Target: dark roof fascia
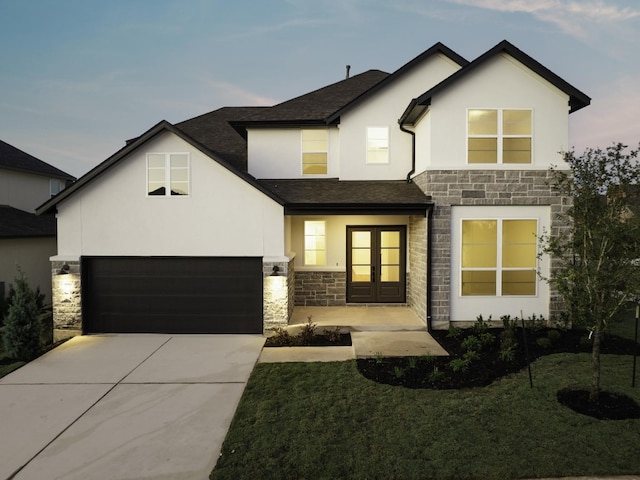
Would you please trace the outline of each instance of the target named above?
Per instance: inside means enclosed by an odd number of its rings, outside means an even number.
[[[234,174],[238,176],[269,197],[283,206],[284,202],[279,197],[258,183],[255,178],[248,174],[237,170],[226,162],[216,157],[211,151],[165,120],[163,120],[124,147],[90,171],[70,186],[61,191],[60,193],[41,205],[36,210],[37,215],[53,211],[56,205],[76,192],[91,182],[96,178],[128,155],[159,134],[167,131],[173,133],[205,154]]]
[[[470,62],[440,42],[438,42],[428,49],[398,69],[390,75],[365,92],[333,114],[325,121],[329,123],[337,122],[340,116],[350,109],[396,80],[431,56],[440,53],[464,68]]]
[[[412,101],[413,108],[408,107],[400,118],[399,123],[410,124],[410,119],[416,120],[422,113],[424,109],[418,114],[413,111],[420,107],[429,107],[433,96],[467,75],[496,55],[502,53],[506,53],[568,95],[569,95],[570,114],[589,105],[591,98],[564,80],[556,74],[506,40],[504,40],[494,47],[420,96]]]
[[[427,212],[434,207],[433,201],[429,203],[403,204],[310,204],[306,203],[300,204],[285,204],[284,215],[407,215],[426,216]]]
[[[283,120],[265,121],[256,120],[252,121],[231,121],[228,123],[240,133],[248,128],[298,128],[312,126],[326,126],[329,124],[324,120]]]

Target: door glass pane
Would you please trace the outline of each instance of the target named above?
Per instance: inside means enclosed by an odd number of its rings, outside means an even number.
[[[462,271],[462,296],[483,295],[496,295],[496,271]]]
[[[371,282],[371,270],[370,266],[352,266],[352,282]]]
[[[514,271],[502,271],[502,295],[536,295],[536,272],[533,270],[516,270]]]
[[[490,267],[495,268],[497,260],[497,221],[493,220],[463,220],[462,225],[462,267],[467,268]]]
[[[352,233],[352,248],[369,248],[371,245],[371,232],[365,231],[356,231]]]
[[[370,249],[352,249],[352,264],[361,265],[369,265],[371,261],[371,256]]]
[[[400,232],[394,231],[382,231],[381,234],[381,248],[399,248],[400,238]]]
[[[387,265],[391,264],[395,265],[399,265],[400,259],[399,249],[381,249],[381,263]]]
[[[400,267],[392,265],[382,265],[381,268],[381,282],[400,282]]]

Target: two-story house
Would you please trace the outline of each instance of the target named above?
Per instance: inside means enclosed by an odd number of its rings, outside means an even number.
[[[4,296],[17,275],[17,266],[23,270],[33,288],[39,286],[47,301],[51,300],[51,267],[49,258],[56,253],[56,221],[53,215],[35,216],[35,208],[64,189],[74,178],[66,173],[0,140],[0,298]]]
[[[399,304],[411,307],[429,328],[445,328],[452,322],[473,321],[477,315],[556,315],[560,303],[536,272],[549,273],[550,260],[538,258],[538,235],[561,228],[556,215],[569,201],[554,194],[546,183],[550,165],[565,166],[560,152],[568,150],[568,114],[588,105],[591,99],[505,40],[471,62],[438,43],[391,74],[374,69],[271,107],[223,108],[174,125],[163,121],[135,139],[37,211],[58,213],[59,250],[54,259],[54,302],[82,305],[81,312],[55,318],[58,328],[78,332],[256,332],[286,324],[295,305]]]

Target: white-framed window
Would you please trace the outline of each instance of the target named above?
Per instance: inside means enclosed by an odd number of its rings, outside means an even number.
[[[301,134],[302,154],[302,171],[303,175],[316,175],[327,174],[328,142],[328,131],[325,129],[303,129]]]
[[[50,179],[49,183],[50,187],[50,196],[52,197],[56,195],[61,192],[64,188],[64,183],[62,180],[58,179]]]
[[[475,108],[467,110],[467,164],[532,164],[532,109],[506,109],[502,108],[486,109]]]
[[[323,220],[306,220],[304,223],[304,264],[312,266],[326,265],[326,222]]]
[[[190,159],[188,153],[147,153],[147,196],[188,196],[190,193]]]
[[[383,127],[367,127],[366,133],[367,137],[366,142],[367,149],[366,164],[385,164],[389,163],[389,128],[385,126]]]
[[[537,292],[537,258],[538,220],[534,218],[474,218],[461,220],[460,292],[461,296],[535,296]]]

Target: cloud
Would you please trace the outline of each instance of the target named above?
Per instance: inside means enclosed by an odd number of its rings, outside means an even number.
[[[224,99],[223,104],[226,105],[234,105],[270,106],[277,103],[277,100],[254,93],[244,89],[235,84],[229,83],[228,82],[205,79],[204,82],[207,86],[212,88],[217,92],[218,96]]]
[[[608,24],[626,21],[640,16],[640,10],[629,7],[620,7],[602,0],[577,1],[557,0],[537,0],[533,2],[529,0],[447,0],[452,3],[502,12],[515,13],[524,13],[529,14],[542,21],[554,24],[567,34],[583,39],[587,39],[589,32],[586,23]]]

